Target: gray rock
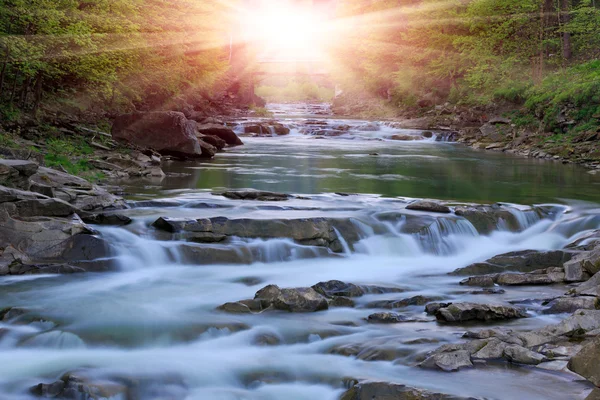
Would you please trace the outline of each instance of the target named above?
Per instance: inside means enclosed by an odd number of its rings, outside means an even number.
[[[454,351],[439,353],[433,355],[427,358],[426,360],[419,364],[420,367],[427,368],[438,368],[446,372],[457,371],[461,368],[469,367],[473,366],[469,352],[465,350],[458,350]]]
[[[313,289],[324,296],[329,297],[341,296],[348,297],[359,297],[365,294],[365,290],[358,286],[351,283],[346,283],[341,281],[335,280],[330,280],[332,281],[320,282],[312,286]]]
[[[572,371],[582,376],[594,384],[595,386],[600,387],[600,338],[597,338],[590,343],[584,346],[579,353],[578,353],[569,361],[568,368]]]
[[[596,273],[587,281],[582,283],[571,291],[573,294],[585,296],[593,296],[600,297],[600,273]]]
[[[396,313],[383,312],[381,313],[376,313],[372,314],[367,317],[367,322],[371,323],[388,324],[406,322],[413,321],[412,319]]]
[[[213,193],[216,195],[220,195],[230,199],[237,200],[246,200],[269,201],[284,201],[294,197],[288,194],[275,192],[261,191],[253,191],[229,191],[218,193]]]
[[[489,287],[493,287],[495,284],[495,276],[485,275],[481,275],[483,276],[478,276],[470,277],[461,281],[460,282],[461,285],[472,286]]]
[[[124,215],[118,214],[92,214],[81,217],[85,223],[99,225],[123,226],[128,225],[133,222],[132,219]]]
[[[350,298],[341,296],[337,296],[329,300],[329,307],[338,307],[351,308],[355,307],[355,301]]]
[[[340,400],[468,400],[467,398],[444,394],[440,393],[436,393],[403,385],[384,382],[363,382],[355,385],[341,396]]]
[[[504,350],[504,356],[510,361],[514,363],[532,365],[536,365],[546,360],[546,357],[543,355],[532,351],[524,347],[516,345],[508,345]]]
[[[255,299],[260,300],[264,308],[272,307],[278,310],[293,312],[314,312],[328,309],[328,303],[326,298],[311,288],[301,288],[281,289],[275,285],[269,285],[255,293]]]
[[[548,308],[543,311],[547,314],[566,313],[572,313],[579,309],[600,309],[600,303],[598,297],[584,296],[579,297],[560,297],[551,301],[551,302],[547,304]]]
[[[502,305],[494,305],[471,303],[453,303],[448,306],[440,309],[435,312],[436,320],[443,322],[461,322],[473,320],[487,321],[528,317],[524,310],[515,307]]]
[[[491,338],[484,347],[472,355],[472,358],[478,360],[489,360],[502,359],[505,353],[504,352],[508,345],[508,344],[497,338]]]
[[[564,281],[564,273],[546,274],[538,274],[528,273],[524,274],[512,273],[503,273],[496,276],[496,284],[504,286],[535,285],[548,285],[558,283]]]
[[[431,297],[419,295],[414,297],[398,300],[383,300],[371,302],[366,305],[367,308],[384,308],[388,309],[403,308],[411,306],[420,306],[425,305],[431,302],[437,301],[442,299],[439,297]]]
[[[589,276],[596,274],[600,269],[600,247],[590,251],[584,252],[577,255],[567,262],[564,265],[566,275],[565,280],[569,282],[580,282],[589,279]]]
[[[539,269],[559,267],[562,267],[565,262],[571,259],[572,253],[564,251],[548,251],[524,250],[526,251],[512,252],[499,255],[491,258],[484,263],[476,263],[463,268],[459,268],[450,274],[455,275],[477,275],[498,273],[510,271],[528,273]]]
[[[405,208],[409,210],[424,211],[438,213],[450,213],[451,209],[445,205],[432,201],[419,200],[412,203]]]
[[[425,310],[425,312],[429,315],[435,315],[436,312],[442,308],[444,308],[449,306],[453,303],[444,303],[434,302],[426,305]]]

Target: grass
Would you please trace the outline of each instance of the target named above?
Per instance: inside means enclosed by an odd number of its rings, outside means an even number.
[[[260,117],[269,118],[273,117],[273,113],[269,111],[266,108],[262,107],[258,107],[254,106],[249,109],[254,113],[255,116]]]

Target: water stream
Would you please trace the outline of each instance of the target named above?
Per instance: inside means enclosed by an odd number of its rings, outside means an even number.
[[[444,343],[459,342],[465,326],[440,325],[423,312],[423,306],[410,306],[401,313],[419,318],[420,322],[386,325],[367,324],[365,318],[378,309],[364,308],[368,302],[424,295],[452,301],[500,302],[547,298],[565,293],[565,286],[507,288],[502,295],[475,295],[457,284],[461,278],[447,275],[452,270],[508,251],[560,249],[575,238],[600,227],[600,180],[579,167],[466,149],[455,144],[434,141],[402,142],[387,139],[399,131],[377,123],[378,130],[359,130],[371,122],[324,120],[328,124],[350,124],[348,136],[318,138],[300,133],[301,117],[291,118],[284,105],[276,108],[279,119],[293,127],[290,136],[244,138],[246,145],[228,150],[211,161],[166,164],[167,177],[161,181],[131,180],[122,183],[135,208],[123,212],[135,221],[126,227],[97,227],[113,248],[119,271],[65,276],[44,276],[0,279],[0,307],[23,307],[31,310],[24,324],[0,325],[0,391],[2,399],[30,399],[28,388],[40,382],[53,382],[67,371],[79,371],[95,379],[116,380],[136,379],[139,399],[324,399],[337,399],[352,379],[383,380],[465,396],[490,399],[583,399],[590,387],[563,374],[533,368],[491,364],[451,374],[415,368],[422,355]],[[182,240],[165,240],[149,225],[160,216],[204,218],[216,217],[265,219],[324,217],[352,218],[362,239],[339,255],[322,248],[300,245],[288,239],[236,239],[224,244],[191,244]],[[253,297],[255,292],[269,283],[285,287],[308,286],[331,279],[403,289],[401,293],[371,294],[358,298],[356,308],[336,308],[309,314],[275,312],[249,315],[225,314],[214,309],[222,303]],[[407,198],[430,198],[486,203],[505,202],[520,224],[516,230],[500,222],[492,234],[480,234],[470,222],[457,217],[405,211]],[[211,193],[225,188],[273,190],[303,195],[283,202],[235,201]],[[501,324],[516,329],[531,329],[560,321],[565,315],[543,315],[532,305],[529,318]],[[230,262],[193,262],[187,257],[189,246],[219,248],[232,257]],[[435,221],[419,234],[406,233],[407,214]],[[362,348],[357,357],[343,354],[353,346]]]

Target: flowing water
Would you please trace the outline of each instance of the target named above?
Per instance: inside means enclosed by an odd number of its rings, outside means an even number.
[[[527,249],[558,249],[590,230],[600,228],[600,180],[578,167],[471,150],[455,144],[436,141],[402,142],[388,140],[393,133],[414,134],[367,122],[324,120],[327,125],[349,125],[346,135],[321,139],[301,133],[303,117],[290,118],[293,110],[278,107],[279,119],[293,128],[290,136],[244,138],[246,145],[228,150],[211,161],[165,164],[165,180],[140,180],[121,182],[131,200],[143,200],[124,213],[135,221],[126,227],[97,227],[112,246],[119,272],[1,279],[0,308],[14,306],[30,309],[29,324],[0,324],[0,391],[2,399],[29,399],[28,388],[40,382],[52,382],[68,371],[78,371],[97,380],[136,380],[140,399],[337,399],[352,378],[388,381],[465,396],[490,399],[581,399],[590,388],[567,375],[534,368],[490,364],[451,374],[415,368],[422,355],[445,343],[460,342],[465,326],[440,325],[423,312],[423,306],[412,306],[399,311],[420,321],[390,325],[369,325],[364,318],[377,310],[363,307],[371,301],[408,298],[417,295],[435,296],[449,301],[501,302],[512,301],[528,305],[531,317],[502,324],[515,329],[531,329],[560,321],[565,315],[543,315],[534,300],[564,294],[565,286],[510,288],[502,295],[473,295],[456,283],[461,279],[445,273],[501,253]],[[149,225],[160,216],[201,218],[219,216],[256,219],[326,217],[352,218],[363,238],[340,254],[282,239],[237,239],[214,247],[239,254],[241,262],[196,264],[186,258],[186,248],[208,246],[164,239]],[[357,299],[357,308],[336,308],[309,314],[275,312],[249,315],[235,315],[214,311],[222,303],[253,297],[256,291],[269,283],[285,287],[308,286],[331,279],[403,289],[402,293],[370,294]],[[506,205],[517,218],[520,229],[510,231],[502,221],[490,235],[481,235],[466,219],[405,211],[407,197],[490,203],[502,201],[521,205]],[[296,193],[303,197],[275,203],[229,200],[211,193],[222,189],[251,188]],[[436,221],[422,234],[403,233],[408,214]],[[360,348],[358,356],[342,355],[353,348]]]

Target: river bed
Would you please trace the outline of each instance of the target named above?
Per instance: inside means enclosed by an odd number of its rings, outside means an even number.
[[[457,284],[462,279],[446,273],[508,251],[559,249],[588,231],[600,228],[600,179],[577,166],[473,150],[445,141],[389,141],[391,134],[420,134],[377,124],[378,130],[364,130],[370,121],[323,119],[329,125],[350,125],[348,135],[322,138],[301,134],[298,124],[303,119],[320,120],[321,115],[302,116],[285,107],[275,107],[277,118],[293,128],[290,136],[244,137],[245,145],[220,153],[213,161],[165,163],[166,179],[120,181],[133,207],[123,212],[135,222],[125,227],[96,227],[113,248],[118,272],[0,279],[0,307],[21,307],[33,311],[28,324],[0,326],[0,390],[3,399],[31,399],[28,388],[41,382],[52,383],[67,371],[79,371],[96,380],[136,380],[139,399],[324,399],[338,399],[352,379],[394,382],[451,394],[489,399],[583,399],[591,387],[568,374],[503,363],[482,365],[453,374],[415,367],[425,354],[443,344],[461,342],[466,326],[438,324],[420,305],[404,308],[402,313],[419,321],[388,325],[369,324],[365,317],[379,310],[365,307],[371,301],[403,299],[418,295],[436,297],[444,301],[511,302],[527,307],[530,318],[498,323],[516,330],[532,329],[558,322],[566,316],[540,314],[539,302],[529,300],[556,297],[568,289],[563,285],[506,288],[505,294],[475,295]],[[163,239],[151,225],[158,217],[282,219],[324,217],[353,219],[361,228],[361,240],[340,254],[282,239],[237,239],[215,246],[239,252],[245,259],[239,263],[193,263],[186,259],[183,249],[189,242]],[[255,292],[269,283],[292,288],[333,280],[398,288],[399,293],[369,294],[356,299],[356,308],[337,308],[306,314],[275,312],[246,315],[227,314],[214,309],[224,303],[254,297]],[[406,204],[414,197],[489,204],[499,202],[512,205],[520,225],[516,232],[501,224],[486,236],[461,222],[441,222],[424,237],[402,232],[403,218],[391,219],[387,216],[406,213]],[[280,202],[230,200],[213,192],[247,188],[290,193],[299,197]],[[540,217],[527,207],[542,204],[553,210],[551,216]],[[439,220],[441,215],[414,211],[407,213]],[[362,348],[358,355],[344,355],[353,345]],[[470,324],[468,329],[490,325]]]

